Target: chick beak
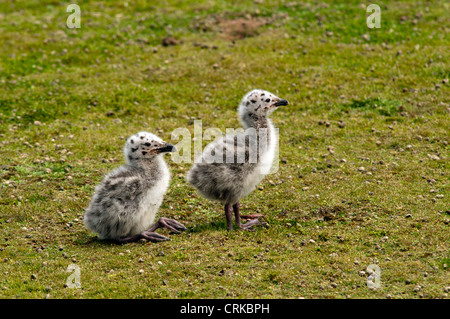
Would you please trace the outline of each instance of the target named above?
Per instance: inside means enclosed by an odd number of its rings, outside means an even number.
[[[166,142],[165,146],[159,148],[156,150],[160,153],[169,152],[176,152],[177,150],[175,146],[171,144],[167,143]]]
[[[278,107],[279,106],[285,106],[289,104],[287,100],[283,99],[280,99],[279,101],[274,104],[274,105]]]

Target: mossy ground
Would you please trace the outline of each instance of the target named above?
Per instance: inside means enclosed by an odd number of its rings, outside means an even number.
[[[449,274],[449,208],[448,173],[450,44],[449,5],[446,1],[381,1],[381,29],[368,29],[365,6],[358,1],[297,2],[259,1],[170,1],[154,3],[147,1],[80,1],[81,29],[67,29],[67,3],[52,0],[36,1],[5,1],[0,4],[0,183],[0,298],[317,298],[448,298]],[[121,246],[99,241],[82,223],[82,217],[96,186],[107,172],[121,164],[124,138],[141,130],[153,132],[169,142],[175,128],[187,128],[193,134],[192,119],[201,119],[203,128],[214,127],[221,129],[239,127],[235,109],[242,96],[252,88],[264,88],[291,102],[271,116],[279,131],[279,172],[266,177],[258,189],[242,201],[242,211],[265,214],[268,227],[260,227],[254,232],[227,232],[221,206],[200,197],[184,179],[190,163],[176,164],[166,155],[173,176],[159,215],[178,219],[189,228],[184,234],[170,235],[171,241],[156,244],[140,242]],[[367,288],[367,266],[377,263],[381,272],[381,289]],[[70,263],[80,266],[81,289],[65,287]],[[168,36],[175,38],[175,45],[164,46],[161,41]]]

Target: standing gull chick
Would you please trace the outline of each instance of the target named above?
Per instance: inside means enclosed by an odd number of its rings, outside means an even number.
[[[166,152],[173,152],[177,149],[172,145],[165,142],[153,134],[146,132],[140,132],[128,138],[125,145],[124,152],[127,164],[115,169],[105,177],[101,184],[96,187],[95,193],[84,215],[84,223],[92,231],[98,233],[100,239],[106,239],[121,243],[126,243],[138,240],[143,238],[155,242],[167,240],[170,239],[155,232],[157,228],[165,227],[178,234],[180,230],[186,230],[185,226],[175,220],[162,217],[152,226],[156,214],[162,202],[165,193],[169,185],[170,173],[162,155]]]
[[[254,190],[256,186],[270,170],[275,155],[276,137],[274,128],[268,116],[280,106],[287,105],[288,101],[280,98],[269,92],[262,90],[253,90],[244,96],[238,108],[239,118],[246,132],[226,135],[223,139],[217,140],[207,145],[202,155],[201,162],[194,164],[188,173],[187,179],[204,197],[224,204],[228,230],[232,230],[232,216],[231,207],[233,207],[236,224],[241,229],[251,230],[251,227],[260,223],[257,218],[242,225],[239,210],[240,200]],[[234,154],[230,160],[229,151]]]

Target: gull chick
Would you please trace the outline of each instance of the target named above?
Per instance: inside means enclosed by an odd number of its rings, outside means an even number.
[[[104,179],[96,188],[91,202],[84,215],[84,223],[92,231],[98,234],[99,238],[114,241],[120,243],[126,243],[139,240],[141,238],[156,242],[170,239],[155,232],[157,228],[165,227],[174,233],[178,233],[187,228],[175,220],[162,217],[153,225],[154,220],[169,185],[170,173],[162,155],[167,152],[176,152],[175,146],[167,143],[158,137],[148,132],[140,132],[127,139],[124,149],[126,164],[112,171]]]
[[[224,206],[228,230],[233,230],[231,206],[234,212],[236,225],[241,229],[252,230],[251,227],[260,223],[257,217],[262,217],[256,214],[247,216],[241,216],[239,210],[240,200],[253,191],[258,184],[270,170],[275,155],[276,137],[274,128],[268,116],[280,106],[288,105],[288,101],[280,98],[269,92],[257,89],[247,93],[240,103],[238,110],[240,120],[245,132],[230,134],[207,145],[202,154],[201,161],[193,165],[187,175],[187,180],[205,197],[211,200],[221,202]],[[241,223],[241,217],[253,219],[244,224]],[[232,156],[228,156],[231,152]]]

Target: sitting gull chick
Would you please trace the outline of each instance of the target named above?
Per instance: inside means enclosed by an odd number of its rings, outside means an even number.
[[[242,224],[240,220],[241,216],[239,212],[240,200],[254,190],[256,186],[270,170],[275,154],[276,138],[274,128],[268,116],[280,106],[288,105],[288,101],[280,98],[269,92],[262,90],[251,90],[242,100],[238,108],[239,118],[246,132],[230,134],[207,145],[203,151],[201,161],[194,164],[187,175],[187,180],[205,197],[211,200],[218,201],[225,205],[225,213],[228,231],[233,229],[231,207],[233,207],[236,224],[240,229],[251,230],[252,226],[260,223],[257,218]],[[226,154],[231,151],[234,155],[230,162]],[[246,217],[254,218],[262,215],[254,215]]]
[[[120,167],[110,172],[96,188],[95,193],[84,215],[84,223],[92,231],[98,233],[100,239],[112,240],[119,243],[126,243],[138,240],[143,238],[155,242],[168,240],[170,239],[153,231],[163,226],[175,233],[186,229],[184,225],[172,219],[162,217],[152,226],[156,214],[162,202],[165,193],[169,185],[170,173],[162,155],[166,152],[173,152],[177,149],[172,145],[165,142],[153,134],[146,132],[140,132],[128,138],[125,145],[124,152],[127,164]]]

